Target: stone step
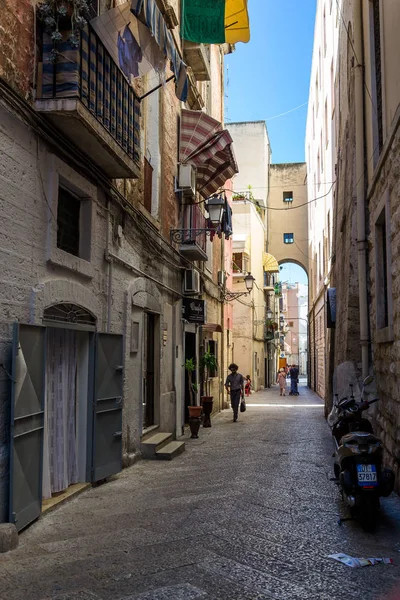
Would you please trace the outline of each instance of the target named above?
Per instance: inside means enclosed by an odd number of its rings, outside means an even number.
[[[141,444],[141,451],[144,458],[154,458],[157,451],[161,449],[166,445],[174,439],[172,433],[161,432],[153,435],[144,440]]]
[[[185,449],[185,442],[173,441],[165,445],[161,449],[156,451],[156,458],[162,460],[172,460],[176,456],[182,453]]]

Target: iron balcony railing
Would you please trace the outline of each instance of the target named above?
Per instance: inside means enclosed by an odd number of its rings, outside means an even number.
[[[132,87],[103,44],[100,38],[88,23],[80,33],[79,47],[75,47],[68,41],[71,31],[62,32],[63,40],[56,45],[56,54],[49,34],[43,33],[42,64],[38,88],[38,99],[79,99],[130,157],[138,163],[140,159],[140,103]]]
[[[208,221],[200,209],[198,205],[185,205],[183,208],[183,228],[181,231],[181,244],[196,244],[204,251],[206,251],[206,240],[207,234],[205,230],[208,228]]]

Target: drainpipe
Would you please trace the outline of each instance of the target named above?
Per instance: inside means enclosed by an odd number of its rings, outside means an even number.
[[[355,111],[356,133],[356,186],[357,208],[357,243],[358,265],[359,295],[360,338],[362,367],[362,378],[367,377],[369,369],[369,342],[368,309],[367,270],[366,211],[365,186],[365,147],[364,132],[364,101],[363,88],[364,84],[363,49],[363,21],[362,0],[356,0],[354,16],[354,38],[355,60],[361,61],[355,67]]]
[[[107,333],[110,333],[111,327],[111,320],[112,298],[112,280],[113,262],[110,256],[110,245],[109,247],[110,239],[110,208],[111,204],[109,198],[107,198],[106,208],[107,212],[106,237],[106,242],[105,259],[108,263],[108,279],[107,302]]]

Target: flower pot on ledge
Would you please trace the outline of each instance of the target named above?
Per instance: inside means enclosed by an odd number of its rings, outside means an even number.
[[[212,411],[213,403],[213,396],[202,396],[201,398],[201,402],[203,409],[204,414],[204,418],[203,427],[211,427],[211,420],[210,416]]]

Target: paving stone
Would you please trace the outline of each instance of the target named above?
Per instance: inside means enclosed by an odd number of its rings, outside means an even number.
[[[400,500],[395,495],[383,500],[379,526],[374,534],[364,533],[357,522],[346,522],[339,528],[337,519],[346,514],[337,488],[332,481],[332,449],[329,429],[324,419],[320,398],[302,388],[301,404],[312,404],[311,408],[299,406],[288,408],[283,403],[295,404],[294,399],[277,399],[276,388],[252,395],[252,406],[233,424],[230,409],[213,418],[213,428],[200,430],[199,440],[186,440],[186,452],[172,461],[140,461],[105,485],[91,489],[44,517],[20,534],[19,548],[0,556],[0,599],[19,600],[189,600],[344,600],[387,600],[390,591],[400,587]],[[385,556],[394,558],[396,565],[351,569],[328,558],[329,554],[342,551],[354,556]]]

